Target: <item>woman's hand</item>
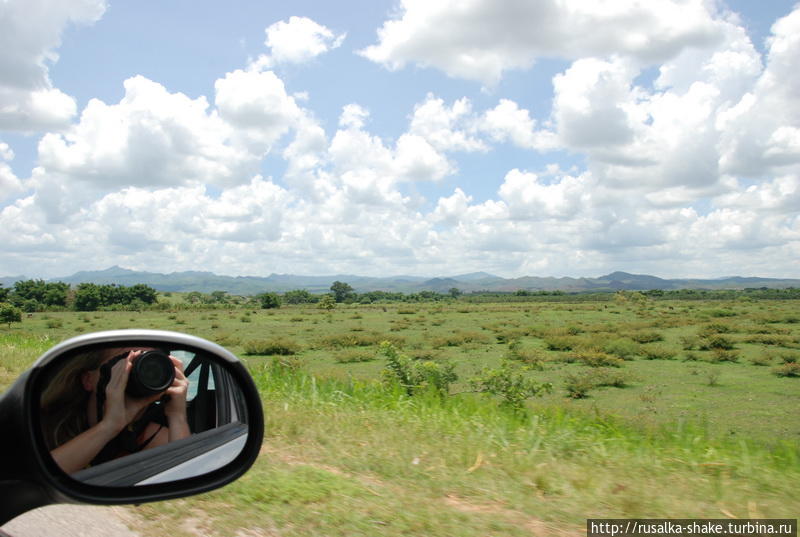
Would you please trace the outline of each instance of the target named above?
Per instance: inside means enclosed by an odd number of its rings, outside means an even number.
[[[165,415],[169,416],[186,416],[186,404],[189,382],[186,378],[183,371],[183,364],[181,360],[171,355],[169,357],[173,363],[175,370],[175,376],[172,384],[164,393],[170,396],[165,408]]]
[[[108,427],[116,434],[136,419],[137,415],[152,402],[158,399],[160,395],[147,398],[131,398],[126,395],[125,391],[133,362],[143,351],[136,350],[128,352],[128,356],[118,362],[112,367],[109,381],[105,389],[106,395],[103,417],[100,423]]]

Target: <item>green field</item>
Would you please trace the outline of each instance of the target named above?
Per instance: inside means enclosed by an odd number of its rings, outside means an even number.
[[[595,302],[445,303],[342,305],[329,312],[310,305],[267,310],[231,309],[127,312],[39,313],[0,331],[0,387],[4,387],[48,346],[78,333],[128,327],[167,329],[190,333],[216,341],[241,356],[253,373],[263,397],[267,426],[263,455],[249,475],[221,490],[189,499],[131,508],[145,535],[403,535],[521,535],[581,532],[586,518],[661,517],[747,517],[795,518],[800,508],[800,382],[795,364],[800,360],[800,308],[796,301],[662,301],[639,303]],[[409,397],[400,387],[380,382],[386,361],[378,345],[388,340],[404,355],[418,362],[453,363],[459,377],[444,398],[430,393]],[[526,412],[512,412],[489,395],[472,393],[468,380],[487,367],[498,367],[507,360],[528,376],[553,385],[551,393],[528,401]],[[247,354],[261,347],[279,355]]]

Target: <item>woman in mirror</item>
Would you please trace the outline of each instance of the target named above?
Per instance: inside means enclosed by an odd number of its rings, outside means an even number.
[[[115,347],[102,349],[74,357],[55,374],[43,392],[41,400],[43,434],[54,461],[68,474],[118,458],[190,436],[186,412],[186,400],[189,383],[183,373],[183,364],[178,358],[168,356],[174,368],[174,377],[168,387],[161,392],[145,396],[132,396],[126,390],[134,363],[148,349]]]

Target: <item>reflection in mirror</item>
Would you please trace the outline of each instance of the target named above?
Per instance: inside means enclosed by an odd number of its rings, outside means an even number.
[[[247,437],[246,406],[242,392],[231,375],[213,356],[187,348],[163,348],[115,344],[90,349],[53,362],[42,385],[40,401],[42,436],[47,449],[61,469],[77,480],[95,485],[123,487],[168,482],[204,474],[226,465],[242,451]]]

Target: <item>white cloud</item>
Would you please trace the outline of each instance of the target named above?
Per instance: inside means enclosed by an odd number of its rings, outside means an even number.
[[[748,176],[760,176],[772,173],[785,173],[789,169],[797,170],[800,165],[800,66],[800,6],[793,12],[777,21],[772,28],[773,35],[768,40],[769,49],[766,61],[766,67],[754,87],[734,105],[721,112],[717,120],[717,128],[722,132],[720,163],[723,172]]]
[[[328,28],[306,17],[291,16],[288,21],[279,21],[266,28],[266,36],[265,44],[270,50],[270,54],[260,56],[251,66],[256,70],[284,63],[305,63],[327,52],[340,46],[346,37],[346,33],[336,34]]]
[[[11,196],[17,194],[23,190],[23,185],[21,180],[17,178],[10,166],[6,163],[12,161],[15,155],[7,143],[0,142],[0,203],[7,199]]]
[[[501,99],[498,105],[494,108],[485,112],[479,125],[480,130],[486,133],[495,141],[504,142],[508,140],[518,147],[529,149],[547,150],[557,147],[558,143],[554,134],[547,130],[536,130],[536,121],[531,118],[528,110],[521,109],[517,103],[507,99]]]
[[[220,117],[231,126],[230,135],[234,142],[247,147],[250,152],[259,157],[267,153],[275,143],[301,119],[303,112],[293,97],[289,96],[282,81],[271,71],[264,72],[235,70],[215,82],[216,97],[215,101]]]
[[[415,106],[410,126],[409,133],[422,137],[438,150],[445,151],[487,151],[488,147],[475,136],[478,129],[477,121],[472,112],[471,102],[466,98],[457,99],[449,108],[443,100],[429,93],[424,102]]]
[[[684,1],[656,0],[644,3],[633,0],[595,3],[580,0],[531,2],[526,0],[503,2],[476,0],[467,3],[456,0],[433,2],[421,0],[402,0],[397,19],[386,20],[378,32],[378,43],[361,51],[362,55],[395,71],[410,63],[437,68],[454,77],[476,80],[488,85],[496,85],[505,70],[529,68],[538,57],[578,58],[588,56],[601,57],[619,53],[643,63],[652,64],[670,59],[687,47],[705,47],[720,40],[720,28],[706,2],[699,0]]]
[[[171,186],[197,182],[221,185],[244,181],[257,162],[252,155],[231,143],[232,128],[216,114],[208,111],[209,106],[204,96],[193,100],[180,93],[170,94],[162,85],[139,76],[125,80],[125,95],[119,104],[109,105],[95,99],[91,100],[81,115],[80,122],[61,134],[46,134],[39,143],[39,162],[45,176],[59,175],[106,190],[124,186]]]
[[[75,100],[53,86],[49,76],[49,65],[59,59],[56,50],[60,45],[62,32],[69,24],[90,24],[99,19],[105,11],[106,0],[5,0],[0,11],[0,130],[30,132],[64,127],[76,112]]]

